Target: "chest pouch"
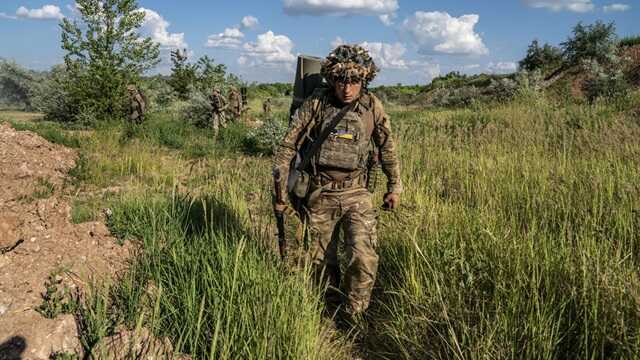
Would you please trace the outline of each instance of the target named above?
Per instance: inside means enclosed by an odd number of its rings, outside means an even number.
[[[327,138],[322,145],[318,153],[317,162],[319,166],[346,170],[351,171],[364,168],[367,160],[369,140],[371,135],[366,126],[357,112],[350,111],[344,117],[335,127],[331,134]]]

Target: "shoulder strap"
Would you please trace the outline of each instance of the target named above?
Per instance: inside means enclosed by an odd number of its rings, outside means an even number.
[[[332,117],[327,126],[319,135],[314,141],[311,146],[309,150],[301,162],[298,167],[299,170],[303,170],[307,168],[311,160],[315,155],[324,141],[325,141],[337,125],[344,117],[348,112],[354,108],[359,99],[357,99],[346,105],[336,114]]]

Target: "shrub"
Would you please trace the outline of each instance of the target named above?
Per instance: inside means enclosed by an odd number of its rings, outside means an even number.
[[[507,101],[513,98],[519,88],[519,84],[514,80],[507,78],[501,78],[503,79],[492,80],[490,85],[483,91],[484,95],[490,100],[502,102]]]
[[[8,105],[22,107],[28,111],[33,109],[32,97],[38,83],[38,74],[32,71],[26,69],[14,62],[0,59],[0,101]]]
[[[62,47],[66,53],[64,58],[68,76],[64,78],[63,84],[70,104],[66,119],[73,120],[80,111],[88,108],[100,119],[124,118],[127,110],[127,96],[125,88],[128,84],[137,83],[142,73],[159,63],[159,45],[149,37],[142,37],[138,31],[144,21],[145,13],[140,10],[136,1],[126,0],[77,0],[78,15],[76,20],[63,19],[61,23]],[[112,31],[102,31],[109,28]]]
[[[598,20],[595,24],[587,25],[586,26],[579,22],[573,29],[573,36],[561,44],[565,58],[570,65],[578,65],[584,60],[594,60],[601,64],[607,64],[613,62],[616,55],[616,43],[617,37],[614,23],[605,24]]]
[[[621,39],[617,44],[621,47],[630,47],[640,45],[640,35],[636,35],[638,36],[629,36]]]
[[[269,118],[264,124],[264,125],[258,128],[250,130],[247,134],[245,140],[245,146],[246,150],[252,153],[260,153],[266,155],[272,155],[284,136],[287,130],[286,119],[278,118]]]
[[[605,67],[594,61],[585,61],[583,65],[589,76],[582,87],[589,102],[593,102],[599,98],[611,99],[625,96],[628,92],[630,88],[629,84],[625,78],[624,73],[620,67]]]
[[[195,90],[191,93],[189,99],[188,103],[185,110],[186,116],[186,120],[196,126],[201,127],[207,127],[211,120],[212,108],[210,101],[207,95],[202,91]]]
[[[562,62],[562,53],[561,49],[546,43],[542,46],[540,46],[538,40],[533,40],[531,44],[529,45],[526,56],[518,63],[521,70],[531,71],[548,69],[549,68],[559,66]]]

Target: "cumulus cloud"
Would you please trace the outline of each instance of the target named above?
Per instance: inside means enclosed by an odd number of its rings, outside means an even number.
[[[608,13],[609,12],[623,12],[627,11],[631,9],[631,6],[626,4],[615,3],[613,4],[607,5],[603,7],[604,12]]]
[[[402,25],[402,29],[419,45],[419,51],[426,54],[431,53],[438,53],[464,55],[483,55],[488,53],[488,50],[484,44],[482,38],[474,30],[475,25],[479,22],[479,16],[475,14],[465,15],[458,17],[453,17],[445,12],[425,12],[419,11],[405,20]]]
[[[267,63],[271,64],[278,63],[291,63],[296,60],[292,52],[294,44],[286,35],[277,35],[270,31],[267,32],[257,36],[256,42],[252,43],[245,43],[243,47],[246,57],[251,57],[256,63]]]
[[[185,42],[184,33],[171,33],[167,30],[170,25],[170,23],[163,18],[160,14],[152,10],[144,8],[140,8],[139,11],[145,12],[145,16],[143,24],[141,28],[141,32],[146,35],[150,36],[153,41],[159,44],[162,48],[169,49],[188,48],[188,44]]]
[[[407,64],[403,58],[406,51],[406,49],[404,45],[400,43],[391,44],[379,42],[364,42],[359,44],[370,52],[369,53],[374,61],[380,68],[397,69],[407,69]]]
[[[244,34],[237,28],[226,28],[224,32],[214,35],[209,36],[205,45],[206,47],[215,48],[221,48],[234,49],[239,48],[242,44],[242,39],[244,38]]]
[[[29,9],[23,6],[19,7],[16,12],[17,17],[24,18],[42,20],[60,20],[64,18],[60,8],[54,5],[45,5],[41,8],[37,9]]]
[[[561,11],[565,10],[582,13],[592,11],[594,10],[595,6],[591,0],[523,0],[524,4],[531,7],[536,8],[545,8],[549,9],[553,11]]]
[[[241,21],[241,24],[242,28],[246,29],[250,29],[254,28],[259,24],[259,20],[255,17],[250,15],[246,15]]]
[[[516,71],[517,69],[517,64],[514,62],[501,62],[493,63],[495,62],[490,62],[487,67],[487,71],[490,73],[499,74],[512,73]]]
[[[397,0],[284,0],[284,9],[285,13],[292,15],[382,15],[394,13],[399,8]]]

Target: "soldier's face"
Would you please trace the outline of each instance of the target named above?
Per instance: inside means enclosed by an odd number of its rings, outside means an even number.
[[[351,102],[358,98],[360,94],[362,87],[362,81],[354,82],[344,82],[336,81],[334,85],[335,92],[339,100],[346,104]]]

